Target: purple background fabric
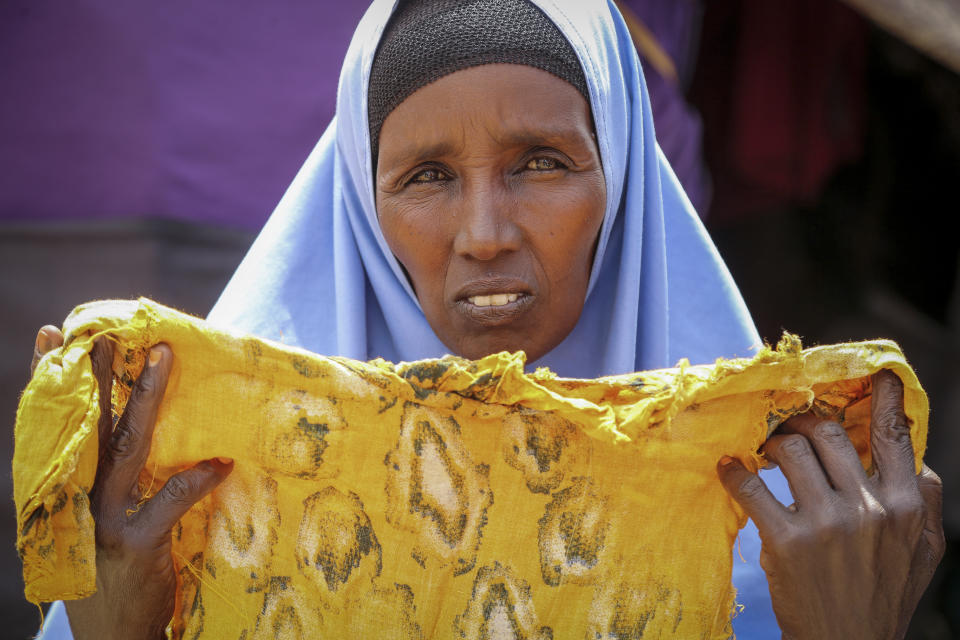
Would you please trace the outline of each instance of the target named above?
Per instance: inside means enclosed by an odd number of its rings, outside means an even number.
[[[68,3],[39,3],[28,0],[4,0],[0,10],[0,166],[0,218],[21,220],[156,217],[201,221],[254,229],[263,223],[332,116],[340,66],[350,38],[365,7],[361,2],[330,3],[295,0],[267,4],[245,0],[212,3],[85,0]]]
[[[267,4],[245,0],[209,3],[84,0],[68,3],[39,3],[28,0],[6,0],[0,4],[0,212],[0,221],[22,221],[160,218],[201,222],[254,230],[262,225],[333,115],[338,75],[349,39],[366,6],[363,2],[332,3],[298,0]],[[647,67],[658,138],[699,211],[705,203],[699,120],[683,100],[682,87],[663,80]],[[691,29],[698,17],[698,0],[634,0],[626,2],[654,32],[682,70],[692,64]]]
[[[702,121],[696,109],[688,102],[685,94],[692,79],[698,51],[699,34],[703,11],[703,0],[620,0],[622,5],[634,13],[654,35],[660,45],[677,66],[677,80],[663,78],[642,56],[641,61],[650,94],[657,139],[700,217],[705,217],[709,206],[711,189],[709,174],[704,163]]]

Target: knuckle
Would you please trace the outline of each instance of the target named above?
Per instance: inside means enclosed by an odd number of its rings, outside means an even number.
[[[860,520],[869,527],[875,528],[883,525],[892,519],[893,514],[889,507],[885,507],[875,503],[863,506],[860,510]],[[855,523],[850,519],[845,522],[847,530],[856,528]]]
[[[139,435],[127,422],[118,426],[111,438],[108,445],[108,454],[115,460],[126,458],[132,455],[138,451]]]
[[[781,458],[791,461],[800,461],[812,456],[813,452],[806,438],[799,435],[793,435],[785,438],[780,445],[778,452]]]
[[[165,497],[169,502],[184,504],[191,504],[193,501],[193,497],[196,493],[194,483],[182,475],[173,475],[167,482],[164,488]]]
[[[910,431],[904,412],[898,407],[892,407],[880,411],[876,417],[876,423],[879,435],[890,441],[897,442],[905,440],[909,443],[910,435]]]
[[[747,499],[754,499],[762,495],[766,488],[762,480],[756,475],[750,474],[740,480],[737,489],[737,494],[741,497]]]
[[[839,423],[831,421],[827,421],[819,424],[815,430],[815,436],[820,440],[832,444],[837,444],[847,441],[848,437],[845,429]]]
[[[796,526],[787,528],[779,537],[779,539],[774,546],[774,550],[777,555],[785,556],[795,554],[801,550],[815,547],[821,543],[822,537],[819,530],[812,526],[809,525],[805,526]]]
[[[835,519],[837,535],[852,536],[877,536],[890,527],[894,520],[893,515],[887,504],[881,502],[871,497],[864,497],[859,502],[847,503],[837,510]]]
[[[885,510],[894,518],[899,519],[922,520],[925,510],[923,501],[918,492],[902,492],[896,494],[890,498],[885,506]]]
[[[145,370],[138,379],[134,391],[134,397],[139,401],[143,401],[152,399],[156,393],[158,385],[155,377]]]
[[[822,514],[808,525],[806,532],[808,545],[822,547],[841,540],[853,538],[858,539],[865,533],[874,530],[881,525],[885,517],[882,509],[876,510],[864,507],[853,509],[833,509]]]

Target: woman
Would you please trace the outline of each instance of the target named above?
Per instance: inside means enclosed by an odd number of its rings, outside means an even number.
[[[732,282],[655,143],[649,103],[628,30],[611,3],[509,0],[403,2],[391,19],[392,1],[373,4],[354,36],[340,81],[337,115],[212,312],[209,319],[326,354],[408,361],[453,352],[473,359],[503,349],[526,351],[532,366],[546,365],[563,376],[590,377],[667,366],[684,356],[696,362],[746,354],[759,342]],[[760,524],[775,613],[786,637],[888,637],[901,633],[942,552],[935,480],[906,473],[896,376],[879,376],[875,393],[875,458],[901,474],[891,479],[866,478],[841,427],[813,419],[795,421],[801,435],[775,437],[767,446],[768,455],[783,466],[798,494],[798,505],[787,511],[736,460],[720,466],[722,482]],[[104,452],[91,498],[98,534],[98,594],[66,605],[76,637],[108,637],[135,629],[155,636],[171,617],[174,581],[168,534],[176,519],[230,473],[230,461],[208,461],[176,476],[136,514],[127,516],[173,353],[158,345],[114,434],[103,424]],[[766,637],[776,632],[766,587],[755,564],[738,577],[747,614],[734,624],[742,637]],[[93,354],[101,379],[108,378],[106,345]],[[47,637],[66,626],[58,609]]]

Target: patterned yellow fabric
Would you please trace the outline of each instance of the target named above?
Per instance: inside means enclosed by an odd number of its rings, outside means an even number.
[[[172,346],[175,360],[141,486],[150,497],[170,475],[203,459],[221,455],[235,459],[235,470],[220,488],[190,511],[174,532],[174,556],[181,577],[172,635],[193,638],[513,638],[728,637],[735,596],[730,584],[732,544],[745,517],[717,482],[715,464],[726,453],[757,467],[756,448],[784,418],[810,408],[841,417],[868,462],[870,374],[889,367],[903,379],[918,466],[926,442],[927,398],[894,343],[881,341],[800,350],[799,341],[786,335],[777,350],[764,349],[757,357],[591,380],[560,379],[543,370],[526,375],[522,354],[496,354],[474,363],[456,358],[397,364],[330,358],[223,330],[148,301],[84,304],[66,320],[66,346],[44,357],[22,398],[16,429],[15,495],[27,598],[34,602],[82,597],[95,591],[93,526],[87,500],[97,461],[98,394],[88,355],[95,337],[106,334],[116,342],[114,408],[120,412],[149,346],[162,340]]]

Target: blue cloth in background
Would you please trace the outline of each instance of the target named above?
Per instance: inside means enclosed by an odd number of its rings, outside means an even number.
[[[733,569],[732,582],[737,591],[737,602],[743,605],[743,609],[732,619],[737,638],[749,640],[756,639],[779,638],[780,633],[772,607],[766,576],[759,564],[761,545],[757,529],[753,521],[749,519],[746,525],[741,531],[733,553]],[[777,499],[786,506],[794,502],[786,479],[778,468],[760,471],[760,476]]]
[[[62,601],[53,602],[48,610],[44,620],[43,626],[38,637],[44,640],[73,640],[66,609]]]

